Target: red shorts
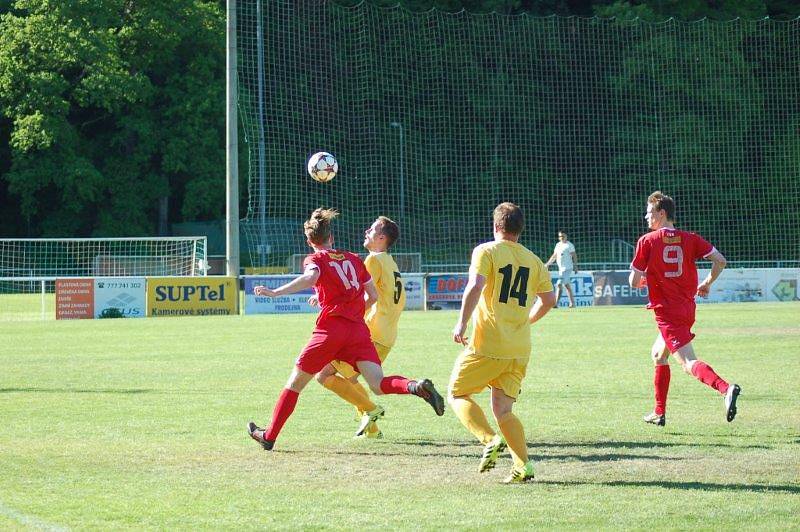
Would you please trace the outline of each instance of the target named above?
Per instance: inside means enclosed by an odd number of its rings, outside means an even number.
[[[696,337],[690,330],[695,320],[695,312],[665,312],[656,310],[655,315],[657,325],[662,337],[671,353],[675,352],[692,341]]]
[[[358,361],[369,361],[380,365],[381,361],[371,339],[369,329],[363,321],[359,323],[336,316],[331,316],[318,323],[313,331],[310,339],[301,352],[295,364],[300,370],[311,374],[315,374],[335,359],[349,364],[355,368]]]

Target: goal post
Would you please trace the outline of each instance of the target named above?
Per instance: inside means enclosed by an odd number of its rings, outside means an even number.
[[[0,281],[17,281],[34,280],[40,278],[150,276],[188,276],[207,275],[207,237],[185,237],[113,238],[88,238],[0,239]]]

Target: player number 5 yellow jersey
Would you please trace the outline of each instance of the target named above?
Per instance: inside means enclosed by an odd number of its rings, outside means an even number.
[[[399,318],[405,305],[406,297],[405,291],[397,264],[391,256],[385,252],[370,253],[365,260],[366,267],[372,278],[378,293],[378,300],[368,311],[365,317],[366,322],[370,330],[372,341],[387,347],[392,347],[396,340]]]

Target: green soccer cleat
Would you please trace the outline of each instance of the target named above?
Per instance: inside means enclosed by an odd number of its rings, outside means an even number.
[[[486,472],[494,468],[500,453],[506,449],[507,445],[502,435],[496,434],[489,443],[485,445],[479,467],[479,472],[481,473]]]
[[[373,422],[367,425],[367,427],[363,433],[359,435],[354,436],[354,439],[361,439],[359,440],[368,439],[383,439],[383,434],[381,430],[377,428],[377,424]],[[374,426],[375,430],[372,430]]]
[[[375,409],[369,412],[367,412],[362,416],[360,425],[354,437],[362,437],[365,433],[370,425],[375,423],[379,418],[383,417],[385,413],[385,409],[379,405],[376,405]]]
[[[532,481],[534,478],[534,471],[533,462],[529,460],[522,468],[513,467],[509,476],[503,480],[503,484],[522,483]]]

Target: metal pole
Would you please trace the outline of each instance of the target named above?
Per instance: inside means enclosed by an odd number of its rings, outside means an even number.
[[[404,129],[402,124],[398,122],[391,122],[389,126],[399,129],[399,149],[400,153],[399,176],[400,213],[400,219],[401,223],[405,221],[405,187],[404,164],[405,155],[404,154]]]
[[[237,100],[236,71],[237,67],[236,10],[236,0],[227,0],[226,63],[226,236],[226,275],[238,277],[240,262],[239,229],[238,156],[238,127],[236,110]]]
[[[266,210],[267,205],[266,174],[265,121],[265,104],[264,41],[263,18],[263,7],[262,0],[256,0],[256,37],[257,59],[257,82],[258,90],[257,94],[258,110],[258,177],[259,205],[258,216],[260,224],[259,239],[259,251],[261,266],[265,266],[267,261]]]

